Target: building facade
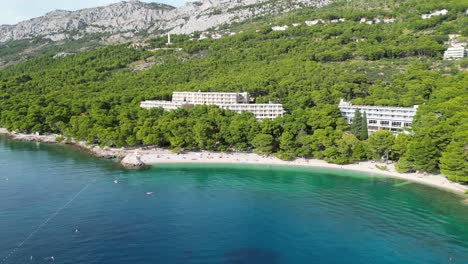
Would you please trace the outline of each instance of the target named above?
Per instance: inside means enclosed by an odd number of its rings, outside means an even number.
[[[154,100],[146,100],[148,101],[143,101],[140,103],[140,107],[143,108],[147,109],[156,108],[160,107],[167,111],[173,110],[183,106],[185,104],[170,101]]]
[[[460,59],[465,57],[468,56],[468,50],[465,49],[465,47],[449,47],[444,53],[444,57],[443,55],[444,60],[449,60]]]
[[[147,109],[160,107],[167,111],[170,111],[182,107],[188,107],[194,105],[215,105],[221,108],[233,111],[238,113],[245,112],[251,112],[258,120],[267,119],[273,119],[279,116],[283,116],[285,112],[283,108],[282,104],[275,104],[271,103],[267,104],[249,104],[250,100],[250,95],[247,93],[225,93],[203,92],[173,92],[172,101],[150,100],[141,102],[140,106]]]
[[[240,113],[245,111],[253,113],[257,119],[261,120],[262,119],[268,119],[272,120],[278,116],[283,116],[284,110],[282,104],[275,104],[229,104],[219,105],[220,108],[227,109],[235,112]]]
[[[396,133],[405,132],[405,128],[410,128],[417,110],[418,106],[416,105],[411,108],[399,107],[373,106],[364,106],[354,105],[341,99],[339,106],[342,115],[351,125],[353,120],[356,110],[360,110],[361,114],[366,113],[367,118],[368,134],[381,130],[388,130]]]
[[[227,93],[205,92],[174,92],[172,96],[172,102],[176,102],[194,104],[212,104],[216,105],[223,104],[245,104],[249,103],[250,98],[248,93]]]

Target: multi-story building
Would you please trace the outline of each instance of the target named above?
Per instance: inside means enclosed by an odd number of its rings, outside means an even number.
[[[275,104],[271,103],[269,104],[229,104],[217,105],[221,108],[230,110],[239,113],[245,111],[253,113],[257,119],[273,119],[279,116],[283,116],[284,110],[282,104]]]
[[[160,107],[167,111],[173,110],[178,108],[184,105],[183,103],[169,101],[155,100],[146,100],[148,101],[143,101],[140,103],[140,107],[143,108],[147,109],[156,108]]]
[[[275,104],[271,103],[267,104],[249,104],[250,100],[250,97],[248,93],[226,93],[204,92],[173,92],[172,101],[150,100],[141,102],[140,106],[147,109],[160,107],[167,111],[173,110],[182,107],[188,107],[192,105],[215,105],[223,109],[227,109],[239,113],[246,111],[254,114],[257,119],[273,119],[284,114],[284,110],[282,104]]]
[[[446,9],[442,9],[444,10],[437,10],[428,14],[423,14],[421,15],[422,19],[429,19],[434,16],[443,16],[447,15],[449,11]]]
[[[363,106],[355,105],[342,99],[339,104],[341,115],[347,120],[349,124],[352,124],[356,110],[359,110],[362,115],[365,111],[367,117],[368,129],[369,134],[379,130],[389,130],[395,133],[404,132],[406,128],[410,128],[418,107],[417,105],[413,106],[412,108],[400,107],[372,106]]]
[[[444,53],[444,57],[443,55],[444,60],[448,60],[459,59],[463,58],[466,56],[468,56],[468,50],[465,49],[465,47],[449,47]]]
[[[172,102],[188,103],[193,104],[213,104],[217,105],[222,104],[234,104],[238,103],[245,104],[249,103],[250,98],[248,93],[227,93],[205,92],[174,92],[172,98]]]

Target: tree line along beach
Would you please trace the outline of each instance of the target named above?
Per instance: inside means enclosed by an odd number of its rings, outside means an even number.
[[[69,141],[66,143],[85,150],[98,158],[113,158],[118,159],[124,168],[135,169],[139,169],[146,168],[152,165],[163,164],[230,164],[253,165],[278,166],[294,166],[316,168],[322,168],[354,171],[374,175],[379,175],[396,178],[430,186],[459,194],[465,194],[468,190],[468,186],[458,183],[449,181],[445,176],[440,174],[414,173],[398,173],[395,169],[394,164],[381,163],[372,161],[366,161],[350,164],[341,165],[328,163],[322,160],[298,158],[291,161],[285,161],[271,155],[262,155],[254,153],[242,152],[227,152],[229,153],[204,151],[196,152],[175,153],[167,149],[163,149],[149,146],[136,148],[114,148],[106,147],[102,148],[94,145],[88,145],[84,142]],[[15,140],[47,143],[52,144],[59,143],[57,140],[58,135],[45,135],[27,134],[11,132],[4,128],[0,128],[0,134],[5,134]],[[465,202],[468,203],[468,198]]]

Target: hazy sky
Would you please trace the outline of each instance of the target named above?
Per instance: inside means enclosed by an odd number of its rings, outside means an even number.
[[[91,7],[106,5],[112,3],[119,2],[122,0],[0,0],[0,24],[14,24],[20,21],[43,15],[48,12],[57,9],[74,10]],[[157,2],[164,3],[175,6],[183,5],[188,0],[141,0],[145,2]]]

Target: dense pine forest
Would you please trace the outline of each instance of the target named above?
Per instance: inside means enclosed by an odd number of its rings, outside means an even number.
[[[305,9],[274,17],[259,18],[231,27],[241,33],[219,39],[191,40],[191,36],[172,36],[172,47],[183,49],[164,50],[132,49],[128,44],[104,47],[60,58],[44,55],[0,71],[0,126],[20,132],[56,133],[92,144],[114,147],[148,145],[171,148],[175,151],[192,150],[247,151],[276,155],[280,158],[313,157],[340,164],[384,157],[397,162],[397,167],[401,172],[422,171],[433,173],[440,171],[454,181],[468,182],[468,60],[443,61],[442,56],[449,34],[459,34],[461,39],[468,39],[468,0],[417,0],[389,1],[341,1],[321,9]],[[169,99],[173,91],[215,91],[250,92],[258,103],[272,101],[283,103],[288,113],[284,117],[258,122],[251,113],[236,114],[213,106],[198,106],[165,112],[161,109],[144,110],[138,106],[145,99]],[[368,136],[358,127],[351,128],[341,116],[337,105],[341,98],[360,104],[392,106],[407,106],[420,105],[410,134],[399,134],[396,138],[389,131],[380,131]],[[345,22],[307,26],[302,22],[320,18],[325,20],[345,18]],[[363,18],[394,18],[396,22],[368,25],[359,21]],[[421,14],[444,8],[450,11],[448,15],[422,20]],[[272,25],[302,23],[285,31],[271,31]],[[165,37],[147,41],[155,48],[164,46]]]

